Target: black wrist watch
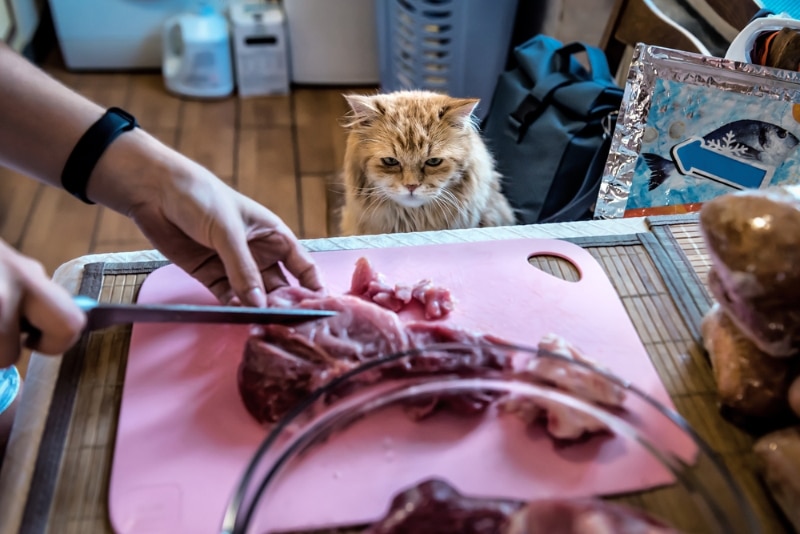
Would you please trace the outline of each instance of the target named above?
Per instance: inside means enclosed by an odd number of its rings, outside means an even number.
[[[80,200],[88,204],[95,204],[86,197],[87,184],[93,170],[103,153],[107,148],[118,136],[139,126],[135,118],[129,113],[119,108],[113,107],[108,109],[102,117],[89,128],[74,147],[62,171],[61,180],[64,189]]]

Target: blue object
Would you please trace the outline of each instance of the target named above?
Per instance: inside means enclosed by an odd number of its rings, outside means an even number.
[[[676,164],[681,173],[711,179],[729,185],[738,189],[758,189],[766,184],[771,173],[766,169],[704,147],[702,139],[693,139],[677,145],[673,149],[673,155]]]
[[[564,44],[550,36],[538,35],[513,50],[517,68],[503,73],[498,82],[487,118],[483,126],[483,135],[496,159],[498,172],[503,176],[502,191],[515,211],[518,224],[573,221],[591,219],[610,146],[610,138],[623,95],[610,72],[605,55],[601,49],[579,42]],[[578,60],[584,56],[588,63],[589,70]]]
[[[766,9],[777,15],[784,13],[790,17],[796,19],[800,19],[800,2],[797,0],[761,0],[758,2],[762,8]]]
[[[448,93],[451,97],[476,98],[482,100],[473,113],[482,120],[488,110],[497,79],[506,67],[518,0],[379,0],[375,3],[378,42],[380,84],[383,92],[414,89]]]
[[[21,383],[21,378],[16,366],[11,366],[0,370],[0,413],[3,413],[11,404],[17,396],[19,392]]]

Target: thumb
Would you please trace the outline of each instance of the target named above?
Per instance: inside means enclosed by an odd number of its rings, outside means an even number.
[[[21,351],[20,328],[20,319],[18,313],[19,299],[17,294],[12,293],[4,298],[0,304],[0,368],[5,368],[15,363],[18,359]]]

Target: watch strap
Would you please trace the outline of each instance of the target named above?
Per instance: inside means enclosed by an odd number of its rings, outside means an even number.
[[[61,182],[64,189],[80,200],[88,204],[94,204],[86,195],[87,184],[94,168],[102,155],[107,148],[118,136],[139,126],[134,116],[118,107],[110,107],[103,116],[90,127],[79,140],[73,149],[62,171]]]

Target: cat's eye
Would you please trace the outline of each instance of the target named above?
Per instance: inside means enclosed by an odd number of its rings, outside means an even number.
[[[442,159],[440,158],[430,158],[424,163],[428,166],[434,167],[438,166],[442,163]]]
[[[395,166],[399,164],[398,160],[394,158],[390,157],[381,158],[381,161],[384,165],[389,166]]]

